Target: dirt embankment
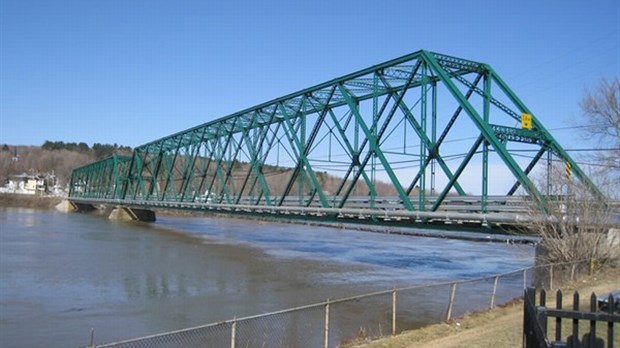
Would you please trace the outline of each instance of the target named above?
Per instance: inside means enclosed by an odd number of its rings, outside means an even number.
[[[40,196],[36,195],[14,194],[0,193],[0,207],[18,207],[36,209],[52,209],[61,202],[63,198],[54,196]]]

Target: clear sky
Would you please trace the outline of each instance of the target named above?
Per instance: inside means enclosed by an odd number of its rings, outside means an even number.
[[[420,49],[424,49],[488,63],[500,74],[566,148],[578,146],[574,129],[557,129],[574,126],[580,114],[579,102],[586,88],[597,84],[601,77],[611,78],[620,75],[620,0],[566,1],[352,1],[172,1],[0,0],[0,142],[15,145],[41,145],[45,140],[94,143],[116,143],[133,147],[301,89]]]

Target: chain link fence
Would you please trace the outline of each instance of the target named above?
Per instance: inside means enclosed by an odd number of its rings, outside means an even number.
[[[137,348],[148,347],[334,347],[386,336],[459,317],[467,313],[488,309],[521,297],[526,286],[548,289],[554,289],[588,271],[590,265],[586,260],[574,263],[570,263],[534,266],[503,274],[474,279],[387,290],[363,295],[340,299],[254,316],[235,319],[223,322],[112,343],[97,345],[92,337],[90,347]]]

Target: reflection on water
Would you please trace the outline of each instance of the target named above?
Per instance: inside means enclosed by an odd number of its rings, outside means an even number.
[[[17,209],[0,209],[0,346],[9,347],[58,345],[63,346],[80,346],[88,343],[90,328],[95,327],[99,342],[139,336],[287,308],[350,295],[447,279],[474,277],[503,272],[530,265],[534,256],[530,246],[481,243],[392,235],[288,224],[268,224],[241,220],[210,218],[162,218],[154,224],[129,224],[113,222],[96,216]]]

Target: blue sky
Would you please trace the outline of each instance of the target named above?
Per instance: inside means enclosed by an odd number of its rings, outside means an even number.
[[[40,145],[46,140],[93,143],[97,142],[136,146],[303,88],[421,49],[425,49],[488,63],[495,69],[567,149],[585,145],[573,129],[560,129],[576,125],[580,112],[578,104],[586,88],[595,86],[601,77],[611,78],[620,75],[620,1],[403,1],[180,1],[61,1],[0,0],[0,142],[15,145]]]

